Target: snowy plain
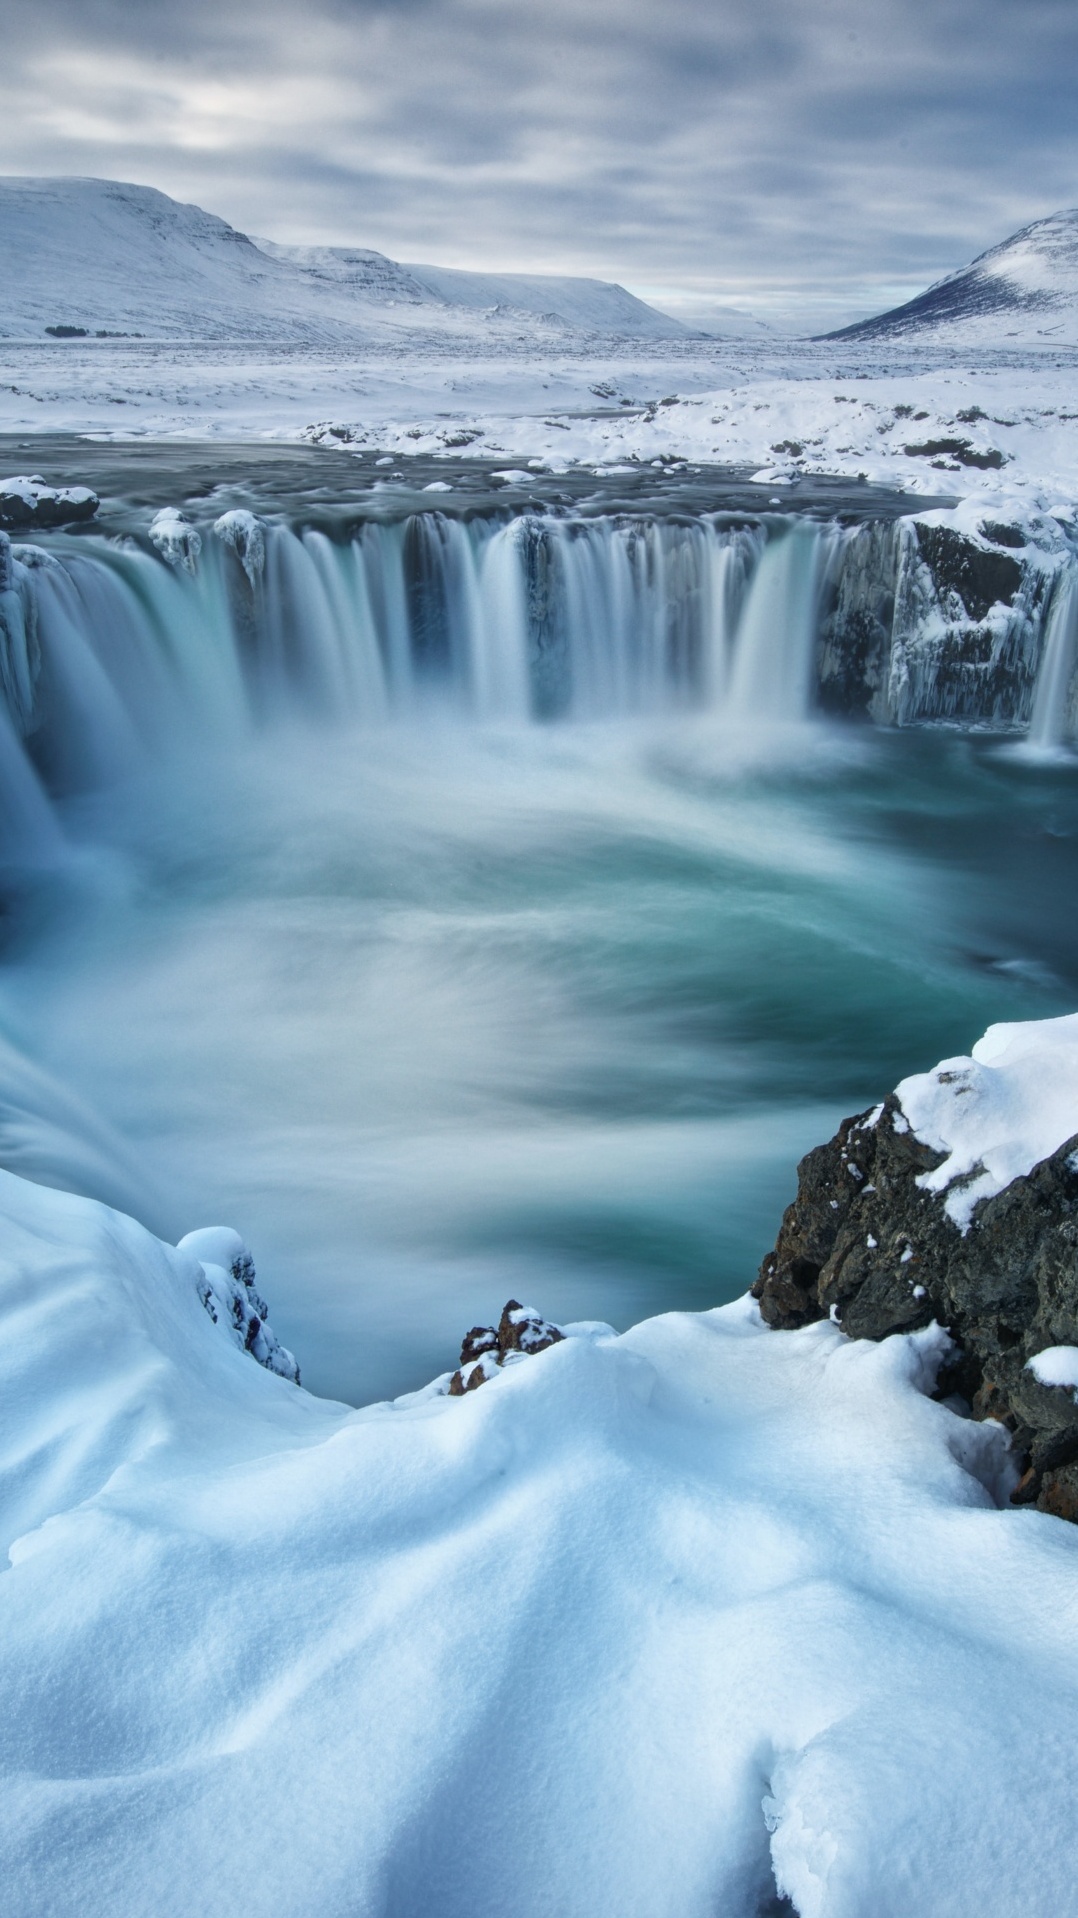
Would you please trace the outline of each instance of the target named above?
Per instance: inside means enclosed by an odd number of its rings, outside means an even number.
[[[621,466],[730,465],[773,487],[779,503],[794,508],[798,481],[822,474],[862,479],[923,495],[951,494],[999,514],[1049,511],[1071,520],[1078,496],[1078,352],[1060,349],[1012,355],[975,348],[926,353],[906,347],[773,343],[748,349],[710,343],[590,343],[573,351],[537,352],[533,342],[499,351],[456,343],[433,353],[418,342],[387,349],[327,351],[318,347],[62,341],[5,344],[0,392],[0,432],[24,441],[29,454],[39,433],[72,432],[105,439],[305,440],[383,454],[472,455],[556,474],[577,466],[609,473]]]

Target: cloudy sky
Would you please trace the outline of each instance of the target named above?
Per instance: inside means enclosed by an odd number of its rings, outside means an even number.
[[[1078,0],[293,0],[182,0],[0,0],[0,172],[97,174],[146,183],[209,208],[250,232],[278,239],[371,245],[405,260],[609,276],[680,314],[724,302],[832,325],[895,303],[1036,216],[1078,203]]]

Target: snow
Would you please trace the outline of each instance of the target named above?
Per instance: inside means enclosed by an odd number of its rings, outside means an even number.
[[[1034,222],[932,285],[925,293],[900,307],[843,330],[833,338],[917,338],[921,341],[960,336],[965,343],[990,341],[1032,345],[1078,343],[1078,210],[1072,208]]]
[[[443,1916],[695,1918],[721,1910],[751,1918],[779,1882],[804,1918],[964,1914],[973,1904],[1055,1918],[1071,1901],[1069,1783],[1078,1669],[1071,1618],[1078,1534],[1044,1514],[1005,1507],[1013,1476],[1001,1427],[964,1421],[926,1396],[948,1343],[940,1330],[858,1345],[829,1322],[787,1335],[765,1331],[752,1302],[648,1321],[622,1336],[589,1324],[460,1398],[445,1397],[446,1378],[401,1402],[355,1410],[321,1401],[257,1364],[200,1305],[199,1278],[237,1250],[220,1227],[168,1248],[120,1213],[0,1174],[1,1513],[10,1565],[0,1582],[4,1770],[0,1839],[7,1908],[25,1918],[76,1909],[89,1918],[125,1911],[275,1918],[436,1910]]]
[[[193,572],[201,549],[201,535],[178,509],[169,507],[156,512],[149,528],[149,538],[167,563]]]
[[[784,504],[796,504],[797,484],[821,474],[861,478],[922,496],[956,497],[997,519],[1057,516],[1070,535],[1078,502],[1078,355],[1055,338],[950,326],[946,337],[819,342],[693,337],[617,287],[594,281],[482,275],[397,263],[368,249],[300,248],[253,242],[214,216],[147,189],[105,180],[0,180],[0,325],[7,371],[0,385],[0,430],[16,436],[62,430],[108,437],[307,438],[372,454],[494,458],[506,473],[588,467],[610,473],[647,464],[742,467]],[[1055,299],[1078,257],[1073,215],[1021,234],[985,260],[1055,259]],[[85,326],[91,338],[45,338],[44,326],[57,323]]]
[[[1028,1362],[1027,1368],[1040,1383],[1050,1386],[1059,1386],[1078,1392],[1078,1346],[1056,1346],[1043,1350]]]
[[[1078,1132],[1078,1013],[1054,1019],[991,1026],[969,1056],[947,1059],[932,1071],[907,1078],[896,1088],[902,1111],[917,1137],[946,1156],[936,1170],[923,1174],[918,1182],[926,1191],[946,1193],[945,1208],[957,1225],[966,1230],[977,1202],[998,1192],[1017,1177],[1025,1175]]]
[[[0,338],[40,338],[49,329],[74,329],[103,343],[128,338],[366,344],[408,337],[438,342],[446,337],[529,339],[540,344],[578,333],[664,339],[688,337],[687,329],[617,286],[600,281],[538,276],[490,275],[402,265],[370,250],[290,247],[255,241],[212,214],[147,187],[107,179],[0,177]],[[59,336],[60,350],[73,342]]]

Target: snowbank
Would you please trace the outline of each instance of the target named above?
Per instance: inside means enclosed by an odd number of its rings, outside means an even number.
[[[946,1060],[931,1072],[906,1078],[896,1090],[903,1112],[918,1138],[946,1157],[937,1168],[924,1174],[918,1182],[928,1192],[946,1192],[945,1208],[955,1223],[966,1230],[977,1202],[996,1193],[1055,1152],[1078,1131],[1078,1014],[1055,1019],[991,1026],[969,1056]]]
[[[312,1913],[585,1918],[751,1918],[775,1895],[772,1867],[804,1918],[949,1918],[977,1906],[1053,1918],[1073,1905],[1070,1786],[1078,1660],[1071,1624],[1078,1532],[1038,1513],[996,1508],[1009,1483],[999,1427],[967,1423],[927,1397],[945,1342],[936,1329],[878,1344],[850,1342],[827,1321],[785,1336],[766,1332],[752,1303],[649,1321],[623,1336],[584,1327],[459,1398],[445,1387],[361,1412],[322,1402],[254,1363],[202,1309],[196,1252],[166,1247],[119,1213],[0,1174],[0,1505],[11,1563],[0,1583],[3,1772],[0,1847],[7,1908],[25,1918],[70,1911],[311,1918]]]

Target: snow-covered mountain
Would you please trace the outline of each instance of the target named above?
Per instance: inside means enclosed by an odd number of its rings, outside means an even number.
[[[903,305],[829,335],[831,339],[858,340],[904,339],[1028,345],[1078,344],[1078,208],[1035,221]]]
[[[506,321],[540,322],[544,327],[652,338],[674,337],[689,331],[678,321],[657,311],[615,283],[583,278],[540,275],[482,273],[438,266],[399,263],[368,249],[290,246],[259,239],[254,244],[273,259],[294,268],[315,288],[349,289],[355,300],[391,301],[403,306],[431,306]]]
[[[49,331],[199,340],[252,339],[326,344],[416,333],[552,340],[580,332],[636,338],[685,338],[688,329],[613,284],[590,279],[477,274],[435,267],[407,267],[367,249],[287,247],[253,240],[213,215],[147,187],[91,178],[14,177],[0,178],[0,338],[38,338]]]

